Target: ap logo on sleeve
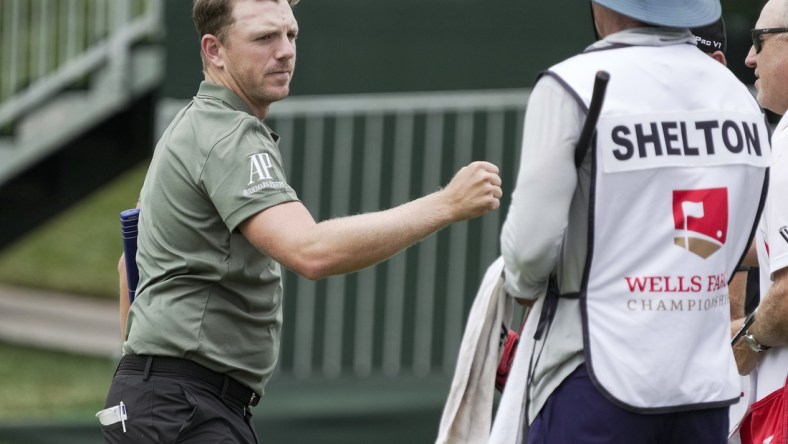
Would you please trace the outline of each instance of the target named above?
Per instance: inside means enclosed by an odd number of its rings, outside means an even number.
[[[276,169],[269,153],[258,153],[249,156],[250,162],[250,170],[248,187],[242,191],[243,197],[248,197],[262,190],[269,189],[280,189],[286,187],[286,183],[281,180],[275,180]]]
[[[705,259],[720,249],[726,242],[728,223],[728,196],[726,188],[712,188],[708,189],[686,190],[673,190],[673,211],[675,230],[674,244],[691,252]]]

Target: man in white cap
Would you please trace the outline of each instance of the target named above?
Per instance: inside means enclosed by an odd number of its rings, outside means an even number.
[[[757,99],[764,108],[783,116],[772,135],[772,146],[775,160],[770,173],[769,195],[755,242],[760,266],[761,301],[756,311],[746,320],[742,337],[734,345],[734,350],[741,374],[749,374],[754,403],[742,422],[740,433],[742,444],[785,443],[788,420],[788,387],[785,382],[788,375],[788,202],[785,198],[785,192],[788,188],[788,159],[785,154],[788,149],[788,88],[788,10],[788,0],[770,0],[764,7],[751,35],[753,44],[744,63],[755,70]]]
[[[544,298],[534,340],[532,353],[517,354],[517,360],[527,359],[528,377],[523,424],[529,425],[526,443],[621,443],[722,444],[728,440],[728,407],[739,399],[739,378],[730,344],[728,284],[752,238],[764,196],[770,154],[768,134],[763,113],[747,89],[724,66],[697,50],[691,29],[720,19],[720,0],[593,0],[594,23],[601,39],[579,55],[555,65],[540,76],[530,96],[525,123],[519,175],[501,237],[507,292],[528,302]],[[587,146],[577,145],[592,96],[595,73],[604,69],[611,77],[594,135]]]

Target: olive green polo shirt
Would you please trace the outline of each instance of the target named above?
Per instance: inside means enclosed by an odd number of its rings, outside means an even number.
[[[157,145],[141,193],[137,263],[140,277],[136,298],[129,312],[124,353],[173,356],[192,360],[215,371],[229,375],[261,394],[278,360],[282,317],[282,284],[279,264],[256,249],[238,230],[239,223],[262,210],[298,198],[286,180],[277,143],[278,137],[257,118],[237,95],[221,86],[203,81],[193,100],[177,114]]]

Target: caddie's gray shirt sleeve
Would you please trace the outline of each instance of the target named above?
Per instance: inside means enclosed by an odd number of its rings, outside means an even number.
[[[549,276],[556,266],[568,220],[569,210],[577,183],[577,176],[574,160],[574,153],[585,114],[569,91],[551,76],[543,76],[536,84],[531,94],[526,112],[518,178],[513,192],[511,204],[502,230],[501,246],[505,264],[506,289],[512,296],[534,300],[545,293]]]

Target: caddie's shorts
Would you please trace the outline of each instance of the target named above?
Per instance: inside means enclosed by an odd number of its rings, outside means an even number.
[[[624,409],[614,404],[596,389],[589,377],[586,365],[582,364],[562,382],[549,398],[529,429],[527,436],[527,444],[621,444],[626,443],[649,444],[726,444],[729,425],[728,407],[659,414],[639,414]]]
[[[184,443],[207,444],[224,443],[257,444],[258,440],[253,424],[249,405],[223,393],[221,389],[195,377],[166,373],[124,369],[122,361],[113,379],[105,405],[109,409],[122,404],[124,419],[112,420],[112,411],[102,423],[101,428],[106,443]]]

